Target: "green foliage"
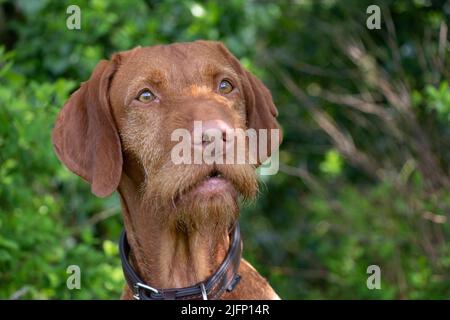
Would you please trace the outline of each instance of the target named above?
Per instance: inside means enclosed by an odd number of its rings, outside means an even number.
[[[52,150],[50,136],[52,124],[59,109],[64,103],[69,93],[76,86],[73,81],[59,79],[51,83],[47,82],[38,83],[14,71],[12,67],[13,52],[4,53],[4,48],[0,49],[0,186],[0,298],[108,298],[112,296],[118,296],[123,282],[122,272],[118,262],[118,251],[111,248],[111,242],[94,236],[93,228],[87,224],[86,212],[95,212],[112,205],[117,206],[117,200],[102,202],[92,199],[87,203],[83,200],[89,189],[59,164]],[[82,290],[68,290],[66,286],[66,268],[72,264],[79,265],[83,273]],[[113,225],[105,232],[115,240],[118,235],[120,221],[116,221],[117,225]],[[79,232],[70,229],[85,225]]]
[[[270,89],[277,104],[284,133],[284,142],[280,156],[282,173],[264,180],[260,197],[253,205],[245,206],[241,216],[245,243],[244,255],[270,282],[282,298],[303,298],[438,299],[450,297],[449,221],[450,217],[450,132],[449,45],[441,40],[445,23],[450,18],[446,1],[379,1],[383,14],[381,30],[368,31],[365,26],[366,10],[371,1],[226,1],[81,0],[76,2],[81,9],[81,30],[67,30],[66,9],[72,1],[0,1],[0,298],[81,299],[118,298],[124,284],[116,244],[122,225],[117,195],[101,200],[91,195],[89,187],[60,163],[52,150],[50,135],[57,114],[71,92],[87,79],[98,61],[117,51],[155,44],[204,39],[223,41],[245,66],[262,78]],[[382,290],[368,290],[366,268],[373,263],[381,267]],[[68,290],[66,268],[72,264],[80,266],[82,274],[81,290]]]
[[[430,85],[428,85],[425,89],[427,100],[429,104],[429,108],[436,111],[440,119],[450,124],[450,89],[447,82],[442,82],[440,86],[436,88]]]
[[[247,221],[252,221],[252,226],[245,225],[244,234],[256,227],[261,231],[256,237],[246,237],[245,250],[258,269],[272,277],[283,298],[322,299],[428,299],[447,299],[450,293],[448,274],[450,266],[450,251],[445,238],[449,231],[448,214],[450,207],[450,194],[447,190],[433,195],[424,192],[422,183],[418,176],[414,175],[416,182],[406,189],[397,187],[392,183],[387,182],[373,187],[356,188],[350,185],[338,186],[324,194],[319,193],[301,196],[301,209],[295,209],[299,201],[296,194],[269,192],[263,195],[263,201],[243,215]],[[367,268],[370,264],[380,266],[382,275],[381,290],[368,290],[366,286]],[[268,235],[271,230],[282,230],[281,235],[276,233]],[[265,211],[271,212],[265,218],[259,216]],[[279,208],[278,203],[284,203],[283,208]]]
[[[341,155],[335,150],[330,150],[325,154],[325,158],[324,160],[320,165],[320,169],[322,172],[331,176],[336,176],[340,174],[341,174],[342,170],[343,162]]]

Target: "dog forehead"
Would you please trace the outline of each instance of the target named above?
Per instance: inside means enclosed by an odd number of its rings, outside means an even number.
[[[221,51],[214,46],[208,45],[202,42],[194,42],[190,43],[177,43],[166,45],[151,46],[138,48],[130,52],[129,57],[121,67],[134,70],[134,74],[150,71],[154,71],[158,70],[168,76],[171,75],[179,76],[181,74],[187,74],[204,69],[203,66],[215,66],[219,67],[227,64],[227,61]]]
[[[139,47],[126,51],[119,52],[118,65],[110,86],[110,100],[115,112],[123,112],[122,107],[130,95],[135,95],[147,85],[154,85],[165,90],[165,94],[179,92],[184,92],[194,95],[209,93],[209,87],[211,80],[217,75],[223,73],[234,76],[236,73],[218,44],[206,41],[197,41],[188,43],[176,43],[168,45],[162,45],[143,47]]]
[[[137,83],[143,84],[147,81],[159,84],[169,90],[179,90],[187,86],[198,85],[202,86],[209,81],[215,75],[227,70],[229,74],[234,74],[233,69],[229,64],[226,57],[217,45],[203,41],[198,41],[189,43],[176,43],[168,45],[163,45],[144,47],[139,47],[128,51],[120,52],[120,63],[112,81],[112,93],[113,99],[123,100],[123,98],[129,94],[130,90],[135,89]]]

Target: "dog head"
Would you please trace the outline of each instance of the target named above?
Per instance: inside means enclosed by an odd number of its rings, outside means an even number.
[[[256,150],[250,150],[248,136],[244,138],[245,144],[233,143],[246,129],[280,129],[276,120],[277,112],[269,91],[260,80],[243,68],[238,61],[220,42],[197,41],[192,43],[185,43],[139,48],[115,54],[110,61],[102,61],[97,65],[90,78],[72,95],[59,114],[53,133],[53,143],[59,159],[72,171],[90,183],[92,192],[98,196],[107,196],[117,189],[123,173],[129,175],[141,186],[143,203],[155,205],[161,209],[172,207],[179,213],[161,219],[169,219],[179,226],[194,227],[206,219],[212,220],[219,224],[229,224],[238,213],[237,200],[240,195],[246,198],[252,198],[257,190],[255,168],[277,148],[281,138],[273,143],[268,135],[264,143],[268,145],[266,155],[257,153],[261,145],[258,140]],[[211,147],[213,141],[220,142],[210,155],[223,154],[222,161],[195,161],[195,155]],[[231,153],[244,153],[244,163],[226,162],[225,155]],[[181,129],[192,134],[190,139],[182,141],[174,139],[174,133]],[[192,161],[180,163],[173,159],[181,153],[184,158]],[[196,123],[200,123],[199,138],[195,138]],[[178,154],[173,151],[184,143]],[[241,132],[233,137],[230,132]]]

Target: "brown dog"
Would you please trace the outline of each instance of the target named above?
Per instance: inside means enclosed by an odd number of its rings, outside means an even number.
[[[203,121],[207,128],[215,128],[225,133],[229,128],[277,129],[276,110],[269,92],[262,82],[241,67],[239,61],[219,42],[197,41],[192,43],[185,43],[139,48],[115,54],[110,61],[101,61],[94,70],[92,76],[72,95],[59,114],[53,133],[53,143],[59,159],[72,171],[90,183],[92,192],[102,198],[117,190],[120,195],[127,239],[129,243],[131,265],[145,284],[154,288],[154,298],[161,292],[173,292],[159,298],[178,298],[177,288],[200,286],[201,294],[194,297],[230,299],[277,299],[277,295],[263,277],[244,260],[239,257],[236,271],[240,278],[229,291],[230,282],[223,284],[223,291],[202,286],[219,267],[227,255],[231,240],[228,229],[236,223],[239,214],[238,197],[253,198],[257,190],[256,165],[246,164],[174,164],[171,160],[171,151],[175,144],[170,135],[177,128],[192,130],[194,120]],[[138,287],[126,286],[122,297],[130,300]],[[266,159],[258,156],[258,164]],[[171,291],[165,288],[176,288]]]

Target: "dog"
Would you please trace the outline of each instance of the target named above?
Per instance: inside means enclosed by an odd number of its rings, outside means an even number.
[[[62,163],[90,184],[92,193],[103,198],[117,190],[120,196],[125,230],[121,240],[121,257],[127,282],[122,295],[122,299],[280,299],[267,281],[248,262],[241,258],[242,247],[238,223],[240,199],[253,199],[258,189],[256,169],[281,143],[281,134],[275,142],[269,136],[266,156],[253,154],[254,164],[250,163],[248,155],[243,164],[214,163],[210,164],[175,164],[171,157],[176,142],[171,138],[174,131],[183,128],[192,133],[195,120],[203,124],[201,142],[192,143],[192,148],[202,150],[210,143],[206,130],[211,129],[218,131],[226,143],[228,131],[233,129],[278,130],[277,111],[269,91],[260,80],[244,68],[221,42],[200,41],[136,48],[114,54],[110,60],[103,60],[98,63],[89,80],[73,93],[58,115],[52,136],[55,152]],[[244,150],[249,148],[247,139]]]

